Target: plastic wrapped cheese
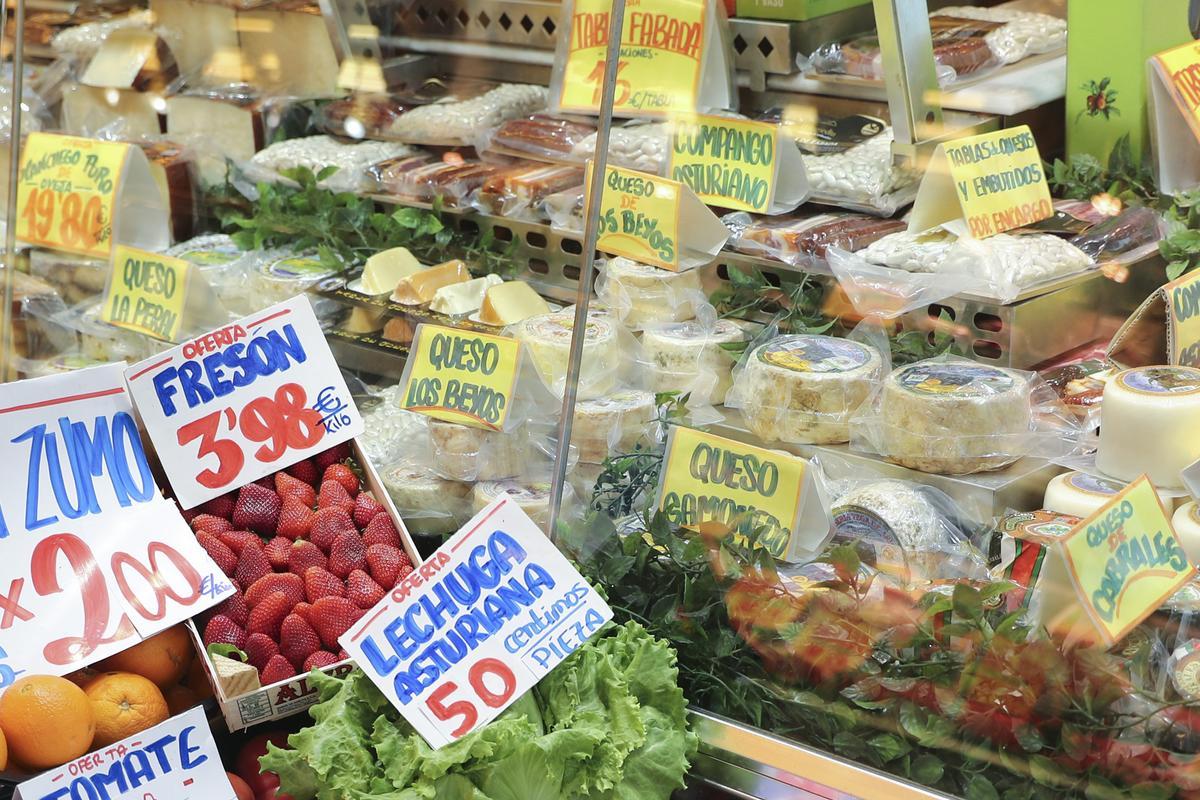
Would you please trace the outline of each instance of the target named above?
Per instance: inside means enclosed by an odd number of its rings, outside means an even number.
[[[691,393],[692,402],[704,404],[719,404],[723,401],[732,383],[732,370],[735,358],[723,349],[722,345],[745,341],[748,335],[741,327],[729,320],[717,320],[711,328],[695,321],[680,322],[650,327],[644,330],[641,342],[643,359],[648,387],[653,392],[675,391]]]
[[[183,259],[199,269],[205,280],[213,289],[227,310],[240,315],[251,313],[252,309],[248,303],[246,284],[251,271],[271,256],[261,251],[242,251],[229,236],[222,234],[211,234],[200,236],[178,244],[166,251],[167,255]]]
[[[1062,474],[1051,480],[1047,487],[1043,504],[1044,509],[1084,518],[1089,516],[1112,499],[1113,495],[1125,488],[1123,483],[1075,471]]]
[[[511,480],[502,481],[484,481],[475,485],[473,493],[473,508],[476,513],[501,496],[507,496],[540,527],[545,530],[549,521],[549,508],[551,492],[551,484],[542,482],[528,483]]]
[[[1190,561],[1194,564],[1200,563],[1200,504],[1196,501],[1191,501],[1179,507],[1172,518],[1172,526],[1182,546]]]
[[[815,444],[848,442],[850,437],[849,420],[869,396],[882,371],[882,358],[875,349],[855,341],[819,335],[798,334],[778,337],[761,345],[748,355],[726,399],[726,406],[741,408],[748,428],[762,440]]]
[[[526,459],[528,438],[525,428],[521,427],[511,431],[490,431],[435,419],[429,419],[429,431],[433,471],[444,477],[459,481],[494,480],[512,477],[521,473]]]
[[[617,318],[633,329],[639,329],[648,324],[688,320],[694,317],[697,306],[706,302],[698,272],[694,270],[675,272],[644,264],[619,256],[608,261],[604,266],[596,287],[597,295]]]
[[[410,532],[423,535],[439,535],[453,533],[472,516],[470,501],[472,484],[442,478],[427,468],[408,461],[386,467],[382,474],[382,481]]]
[[[654,394],[641,390],[621,390],[605,397],[581,401],[576,404],[572,430],[571,444],[578,449],[579,462],[599,464],[612,454],[627,452],[640,439],[647,435],[655,416]]]
[[[573,328],[573,315],[564,311],[527,318],[513,327],[513,335],[523,342],[544,384],[558,395],[563,394],[567,373]],[[617,386],[621,369],[622,349],[616,328],[612,321],[598,314],[591,314],[586,324],[582,361],[578,384],[578,399],[593,399],[607,395]]]
[[[496,127],[506,121],[525,117],[544,108],[546,104],[547,91],[544,87],[524,84],[504,84],[475,97],[457,102],[434,103],[417,107],[402,114],[388,129],[388,135],[404,141],[427,144],[469,144],[477,131]]]
[[[1106,384],[1101,405],[1101,430],[1096,466],[1103,473],[1125,481],[1131,481],[1145,473],[1156,487],[1173,489],[1182,487],[1181,471],[1200,457],[1200,369],[1174,366],[1148,366],[1122,371]]]
[[[250,285],[251,301],[259,309],[288,299],[304,292],[322,280],[334,274],[336,270],[313,256],[303,255],[293,255],[260,264],[250,273]]]

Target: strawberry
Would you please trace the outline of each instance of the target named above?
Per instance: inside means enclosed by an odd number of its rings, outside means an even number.
[[[285,618],[282,625],[280,638],[281,644],[280,651],[296,668],[301,668],[308,657],[321,649],[321,640],[310,624],[302,617],[293,613]]]
[[[284,592],[276,591],[267,596],[251,609],[247,629],[250,634],[257,633],[262,633],[278,641],[282,621],[291,611],[294,604]]]
[[[305,661],[303,665],[303,671],[308,672],[314,669],[321,669],[332,666],[341,660],[333,653],[321,650],[310,655]]]
[[[262,633],[254,633],[247,638],[245,649],[249,663],[261,672],[265,667],[271,658],[279,654],[279,646],[274,640]]]
[[[355,503],[349,493],[341,483],[331,480],[322,482],[318,496],[318,509],[335,508],[343,509],[348,516],[353,510]]]
[[[269,686],[296,676],[296,671],[290,662],[283,655],[275,655],[260,672],[260,681],[263,686]]]
[[[288,571],[298,576],[303,576],[309,567],[316,566],[327,568],[327,558],[316,545],[309,541],[294,541],[292,545],[288,563]]]
[[[300,602],[293,608],[292,613],[303,618],[307,621],[309,620],[309,614],[312,607],[310,603],[306,602]]]
[[[350,657],[348,653],[343,649],[339,649],[337,656],[340,661],[348,660]]]
[[[369,572],[371,576],[378,584],[386,589],[394,587],[397,582],[401,565],[408,562],[407,556],[397,548],[382,544],[375,544],[367,547],[366,558]]]
[[[260,537],[248,531],[240,530],[230,530],[216,535],[235,555],[240,556],[244,548],[249,545],[262,550],[263,543]]]
[[[303,579],[298,576],[289,573],[273,574],[264,575],[245,591],[245,600],[249,608],[253,609],[269,596],[276,592],[282,593],[289,599],[289,608],[305,599],[305,591]]]
[[[309,485],[314,487],[318,484],[321,472],[314,463],[312,459],[306,459],[289,466],[284,470],[287,474],[300,480]]]
[[[201,513],[198,509],[183,509],[176,499],[175,504],[177,509],[186,523],[190,524],[193,519]]]
[[[331,573],[321,567],[311,567],[306,572],[304,576],[305,595],[309,603],[314,603],[319,599],[329,596],[343,597],[345,593],[345,588],[341,580]]]
[[[293,494],[283,496],[282,505],[278,520],[276,531],[279,535],[291,539],[301,539],[308,536],[315,514],[310,505],[305,503]],[[312,491],[310,486],[308,491]]]
[[[365,572],[360,569],[354,569],[347,578],[347,589],[346,596],[359,607],[365,609],[370,609],[380,602],[385,596],[385,590]]]
[[[310,509],[316,505],[316,492],[313,486],[308,483],[285,472],[279,472],[274,475],[275,489],[280,498],[294,497]]]
[[[341,509],[322,509],[316,513],[309,534],[309,539],[323,551],[328,553],[337,537],[345,533],[358,533],[348,513]]]
[[[198,533],[218,534],[231,530],[233,526],[227,519],[207,514],[200,514],[192,519],[191,524],[192,530]]]
[[[278,519],[281,505],[280,499],[273,489],[262,486],[257,483],[251,483],[240,489],[231,520],[235,527],[254,531],[261,534],[269,534],[274,533]]]
[[[243,593],[239,591],[229,597],[214,609],[218,614],[222,614],[239,626],[244,627],[248,624],[249,607]]]
[[[271,565],[261,547],[246,546],[241,551],[234,577],[240,586],[248,588],[261,578],[272,573]]]
[[[236,569],[238,558],[221,540],[214,535],[202,532],[197,534],[196,539],[225,575],[232,577]]]
[[[388,514],[376,514],[370,521],[363,531],[363,541],[368,546],[375,544],[386,544],[398,549],[402,548],[401,539],[393,522]]]
[[[414,568],[411,562],[406,562],[401,565],[397,579],[397,583],[413,572]]]
[[[232,515],[235,503],[235,495],[232,491],[225,494],[207,501],[196,508],[196,511],[202,514],[206,514],[229,520]]]
[[[292,540],[283,536],[277,536],[269,541],[265,547],[264,552],[273,569],[282,571],[287,569],[289,559],[291,550]]]
[[[361,529],[365,528],[374,517],[385,509],[381,506],[369,492],[364,491],[355,497],[355,505],[353,510],[352,517],[356,525]]]
[[[328,570],[339,578],[346,579],[353,570],[360,570],[366,567],[366,550],[362,538],[356,533],[347,532],[337,537],[330,550]]]
[[[243,649],[247,641],[247,632],[223,614],[218,614],[209,621],[205,628],[203,639],[206,646],[218,643],[229,644],[239,649]]]
[[[349,443],[341,443],[330,448],[314,456],[313,461],[318,470],[323,471],[331,465],[335,463],[344,461],[351,456]]]
[[[346,489],[348,494],[352,497],[356,496],[359,492],[359,481],[357,476],[349,466],[343,463],[334,463],[327,467],[323,474],[322,483],[332,480],[340,484]]]
[[[331,649],[339,647],[337,639],[359,620],[366,612],[344,597],[323,597],[314,603],[309,615],[312,626],[317,632],[325,646]]]

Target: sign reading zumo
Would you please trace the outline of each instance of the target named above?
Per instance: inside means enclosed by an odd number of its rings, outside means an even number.
[[[1170,363],[1175,365],[1200,367],[1200,271],[1196,271],[1178,279],[1165,287],[1171,330],[1172,349]]]
[[[939,145],[934,153],[917,195],[909,225],[909,231],[918,232],[942,225],[959,234],[981,239],[1051,217],[1053,208],[1037,144],[1028,126],[1019,127],[958,139]]]
[[[711,116],[700,116],[692,118],[680,118],[674,122],[669,174],[671,178],[689,186],[703,202],[723,207],[767,214],[774,196],[777,167],[777,126],[765,123]]]
[[[182,322],[189,263],[183,260],[119,245],[114,250],[107,291],[101,311],[102,320],[111,324],[148,335],[164,341],[176,341]]]
[[[741,539],[757,532],[759,543],[775,557],[783,557],[788,551],[793,532],[799,522],[806,464],[803,459],[730,440],[687,427],[673,427],[670,433],[657,506],[672,523],[693,530],[720,533],[732,531]]]
[[[682,186],[678,182],[631,170],[609,166],[605,170],[603,194],[598,212],[599,232],[597,246],[599,250],[674,271],[680,271],[678,240]],[[586,179],[589,186],[593,176],[590,162]],[[585,209],[585,216],[591,212]]]
[[[501,430],[509,413],[518,372],[519,342],[511,338],[426,324],[417,327],[402,387],[400,404],[402,408],[446,421],[492,430]]]

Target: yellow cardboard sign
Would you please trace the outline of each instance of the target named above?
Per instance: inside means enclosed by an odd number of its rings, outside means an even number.
[[[1143,476],[1127,487],[1094,514],[1081,522],[1062,541],[1062,552],[1072,584],[1087,615],[1108,645],[1115,643],[1162,605],[1169,596],[1195,576],[1196,570],[1189,562],[1172,526],[1168,515],[1148,478]]]
[[[489,430],[502,430],[507,419],[517,378],[520,342],[511,338],[422,323],[418,328],[411,348],[399,407],[441,420]]]
[[[22,151],[17,191],[17,239],[27,243],[86,256],[108,259],[112,249],[114,200],[118,191],[129,148],[128,144],[43,133],[29,134]]]
[[[770,207],[775,193],[778,127],[773,124],[713,116],[680,117],[674,122],[668,174],[673,179],[691,188],[700,199],[710,204],[732,209],[766,213]]]
[[[1200,271],[1195,271],[1176,280],[1165,287],[1172,332],[1172,349],[1170,364],[1186,366],[1200,367]]]
[[[189,263],[183,260],[119,245],[114,249],[106,296],[100,312],[103,321],[165,341],[177,342],[185,306]]]
[[[665,116],[679,112],[695,112],[698,106],[706,26],[707,0],[639,0],[626,7],[612,113],[618,116]],[[575,0],[569,33],[570,39],[562,77],[558,108],[564,112],[596,113],[600,109],[611,17],[611,0]]]
[[[800,514],[806,463],[803,459],[716,436],[696,429],[676,426],[671,431],[656,505],[672,523],[691,529],[721,534],[731,530],[741,539],[754,532],[760,532],[759,542],[776,558],[786,553]]]
[[[1037,144],[1028,125],[958,139],[938,145],[918,192],[909,226],[909,231],[923,231],[949,222],[959,226],[957,233],[981,239],[1051,217],[1054,213],[1047,182]]]
[[[1155,55],[1154,60],[1166,79],[1172,98],[1184,117],[1196,138],[1200,141],[1200,42],[1193,41]]]
[[[681,184],[675,181],[631,170],[611,166],[606,168],[605,181],[599,212],[599,234],[597,245],[598,250],[679,272],[679,223],[681,211]],[[590,161],[587,172],[587,186],[591,184],[593,173]],[[585,217],[591,211],[585,208]]]

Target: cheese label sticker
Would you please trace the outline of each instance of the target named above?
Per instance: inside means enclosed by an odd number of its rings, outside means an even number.
[[[598,213],[599,233],[596,249],[612,254],[627,257],[636,261],[674,271],[680,271],[678,239],[682,186],[678,182],[636,171],[610,166],[605,171],[603,192]],[[589,187],[593,176],[592,167],[589,161],[586,180]],[[592,212],[585,207],[585,218]]]
[[[720,207],[751,212],[766,213],[771,206],[775,193],[777,166],[777,126],[767,123],[712,116],[679,117],[674,121],[668,173],[671,178],[691,188],[702,201]]]
[[[176,342],[180,329],[184,310],[189,263],[180,259],[119,245],[114,250],[107,291],[101,310],[101,319],[108,323],[165,341]]]
[[[871,352],[865,347],[849,340],[831,337],[798,335],[784,338],[766,344],[757,351],[757,357],[764,363],[797,372],[814,373],[843,373],[857,369],[870,362]]]
[[[1194,136],[1200,141],[1200,43],[1193,41],[1168,50],[1154,56],[1154,60],[1164,77],[1169,94],[1189,126]]]
[[[907,369],[896,378],[900,386],[917,394],[932,395],[952,395],[969,397],[1010,391],[1014,386],[1014,380],[1010,375],[998,369],[968,363],[952,364],[916,364]]]
[[[1062,540],[1062,553],[1076,594],[1088,617],[1108,645],[1114,644],[1152,613],[1179,588],[1195,577],[1197,571],[1189,562],[1159,497],[1147,477],[1141,476],[1092,515],[1081,522]]]
[[[1127,370],[1119,375],[1118,382],[1127,388],[1138,393],[1156,395],[1160,394],[1187,395],[1200,393],[1200,369],[1185,367],[1154,366]]]
[[[112,249],[114,204],[130,145],[119,143],[37,132],[29,135],[21,153],[17,192],[17,238],[26,243],[81,255],[107,259]]]
[[[1170,355],[1172,364],[1194,367],[1200,367],[1200,269],[1176,280],[1166,286],[1168,312],[1170,321],[1172,348]]]
[[[503,430],[511,405],[518,372],[521,343],[512,338],[421,323],[416,331],[403,381],[400,404],[402,408],[445,421],[494,431]]]
[[[1123,484],[1101,478],[1085,473],[1076,472],[1069,475],[1065,482],[1070,486],[1081,491],[1100,496],[1112,496],[1124,488]]]
[[[943,225],[956,234],[981,239],[1052,217],[1054,212],[1038,146],[1028,125],[959,139],[941,144],[936,148],[915,200],[909,231],[918,232]]]
[[[707,0],[640,0],[627,8],[624,19],[612,114],[618,116],[661,116],[697,110],[703,69]],[[611,20],[611,0],[575,0],[571,21],[558,105],[560,112],[598,113],[601,103]]]
[[[805,459],[756,447],[686,427],[672,426],[668,439],[665,464],[659,488],[657,506],[671,523],[693,530],[721,534],[731,531],[743,541],[758,531],[758,542],[776,557],[782,557],[788,550],[792,534],[799,520],[806,467]]]

